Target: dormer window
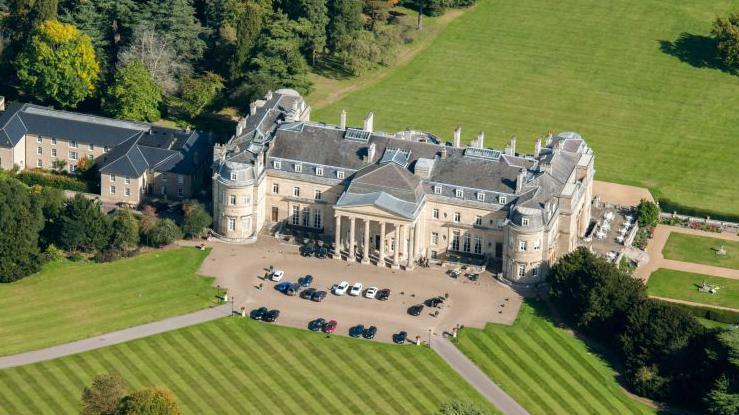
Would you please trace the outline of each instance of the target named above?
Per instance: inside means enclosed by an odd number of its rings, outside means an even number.
[[[344,179],[345,176],[344,171],[337,171],[336,174],[338,179]]]
[[[482,192],[478,192],[477,195],[477,200],[480,201],[484,201],[485,199],[485,194]]]
[[[529,219],[527,218],[522,218],[522,226],[528,226],[529,224]]]
[[[316,167],[315,172],[316,175],[319,176],[323,176],[324,172],[323,167]]]
[[[507,197],[505,196],[499,196],[498,199],[499,204],[506,204],[507,202]]]
[[[441,193],[442,195],[442,187],[437,185],[438,186],[434,186],[434,194],[440,195]]]
[[[281,169],[281,161],[279,160],[274,160],[273,163],[273,167],[276,169]]]
[[[302,164],[295,164],[294,167],[294,171],[297,173],[302,173]]]
[[[455,197],[459,198],[463,198],[464,194],[462,189],[455,189]]]

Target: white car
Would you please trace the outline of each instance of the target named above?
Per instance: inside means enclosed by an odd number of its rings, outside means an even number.
[[[349,283],[345,281],[343,281],[337,285],[334,289],[334,294],[337,295],[345,295],[349,287]]]
[[[370,287],[366,290],[365,295],[365,297],[370,299],[374,299],[378,291],[378,288],[376,287]]]
[[[280,270],[276,270],[270,275],[270,279],[273,281],[277,282],[281,281],[284,276],[284,271]]]
[[[353,296],[357,296],[360,295],[363,287],[362,283],[358,282],[356,282],[351,288],[349,292],[349,294]]]

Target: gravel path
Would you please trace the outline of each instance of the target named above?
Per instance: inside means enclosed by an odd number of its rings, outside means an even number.
[[[109,333],[99,336],[34,351],[4,357],[0,357],[0,369],[25,365],[75,354],[109,346],[197,324],[228,316],[231,312],[231,305],[227,304],[213,308],[205,309],[192,313]]]

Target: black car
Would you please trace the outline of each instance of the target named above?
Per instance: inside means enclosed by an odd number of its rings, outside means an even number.
[[[317,291],[312,294],[311,299],[312,301],[319,302],[320,302],[327,297],[327,292],[325,291]]]
[[[312,321],[308,323],[308,329],[312,331],[321,331],[326,323],[326,320],[322,318],[319,318]]]
[[[364,326],[360,324],[351,328],[350,327],[349,334],[350,336],[355,338],[361,336],[364,331]]]
[[[387,288],[385,289],[379,290],[375,296],[375,298],[379,300],[384,301],[388,300],[390,297],[391,290]]]
[[[400,332],[393,335],[393,342],[397,344],[404,344],[407,338],[407,332],[403,331]]]
[[[300,284],[296,283],[292,283],[285,289],[284,293],[289,296],[293,296],[297,295],[300,289]]]
[[[311,275],[307,275],[303,277],[298,279],[298,283],[303,287],[309,287],[313,281],[313,277]]]
[[[255,320],[262,320],[268,311],[269,310],[265,307],[262,307],[255,309],[250,312],[250,317]]]
[[[276,309],[273,309],[269,311],[263,316],[262,320],[266,322],[272,322],[276,321],[280,314],[280,311]]]
[[[300,292],[300,297],[304,299],[311,299],[316,290],[315,288],[308,288]]]
[[[313,256],[314,252],[315,252],[315,248],[313,244],[310,244],[303,246],[301,251],[301,255],[306,257]]]
[[[419,316],[423,310],[424,306],[422,304],[418,304],[413,306],[412,306],[408,309],[408,313],[413,316]]]
[[[362,332],[362,336],[367,339],[371,339],[374,338],[377,332],[377,328],[375,326],[371,326],[367,328]]]
[[[426,306],[431,307],[436,307],[444,302],[444,298],[442,297],[436,297],[428,299],[424,302]]]
[[[322,246],[316,250],[316,257],[320,258],[322,259],[327,257],[329,252],[328,248],[324,246]]]

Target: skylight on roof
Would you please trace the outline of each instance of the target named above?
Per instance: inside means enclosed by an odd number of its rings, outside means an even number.
[[[407,167],[410,157],[410,151],[397,148],[391,148],[387,147],[379,163],[382,164],[393,162],[403,167]]]
[[[474,147],[469,147],[464,150],[464,156],[469,157],[485,159],[493,160],[497,160],[500,158],[501,152],[497,150],[489,149],[482,149]]]
[[[346,140],[347,139],[359,141],[366,142],[368,141],[371,133],[368,131],[363,130],[354,128],[347,128],[345,135]]]

